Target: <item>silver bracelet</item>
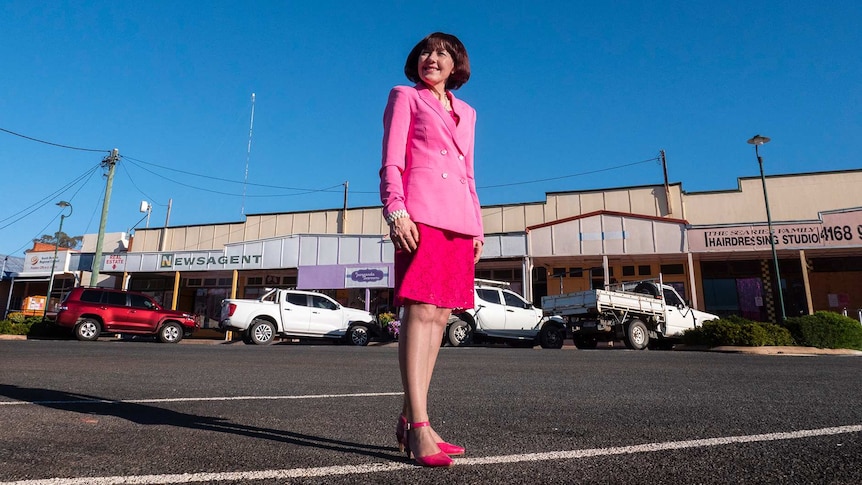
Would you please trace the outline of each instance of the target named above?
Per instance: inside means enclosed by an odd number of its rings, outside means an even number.
[[[410,217],[406,210],[400,209],[389,213],[386,217],[386,220],[389,225],[393,224],[397,219],[404,218],[408,218]]]

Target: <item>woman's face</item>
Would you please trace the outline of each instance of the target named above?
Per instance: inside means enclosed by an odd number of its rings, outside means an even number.
[[[447,80],[454,70],[454,60],[450,53],[442,47],[433,48],[428,47],[420,53],[418,64],[418,72],[419,76],[425,84],[443,89]]]

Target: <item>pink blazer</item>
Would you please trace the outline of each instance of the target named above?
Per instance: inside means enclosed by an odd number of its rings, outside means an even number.
[[[473,156],[476,115],[475,110],[466,103],[452,96],[452,108],[461,119],[457,125],[451,115],[421,82],[415,86],[397,86],[391,90],[384,116],[384,129],[380,192],[384,217],[396,210],[406,209],[413,221],[484,240],[482,217],[474,177],[474,160]]]

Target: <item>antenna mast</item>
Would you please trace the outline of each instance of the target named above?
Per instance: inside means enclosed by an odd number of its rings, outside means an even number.
[[[255,93],[252,93],[251,96],[252,107],[251,108],[251,115],[250,126],[247,150],[247,157],[245,167],[243,190],[242,199],[241,214],[244,215],[244,207],[246,194],[246,190],[248,177],[248,170],[249,164],[253,130],[254,115]]]

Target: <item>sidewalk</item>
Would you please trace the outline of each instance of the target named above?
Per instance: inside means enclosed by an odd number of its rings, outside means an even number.
[[[820,355],[862,356],[862,351],[847,349],[822,349],[814,347],[790,346],[766,346],[756,347],[734,346],[718,346],[720,347],[697,349],[690,350],[703,350],[715,352],[738,353],[765,355],[809,356]],[[689,350],[681,348],[677,350]]]

